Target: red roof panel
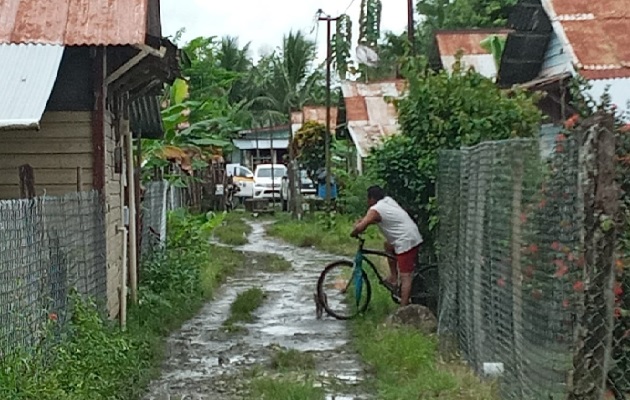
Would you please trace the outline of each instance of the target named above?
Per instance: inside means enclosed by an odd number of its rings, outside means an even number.
[[[490,35],[496,35],[500,37],[507,37],[508,31],[504,30],[463,30],[459,31],[439,31],[435,34],[440,55],[445,56],[455,56],[460,50],[465,55],[489,54],[486,50],[481,47],[480,43]]]
[[[72,45],[123,45],[144,43],[147,29],[148,0],[0,0],[0,43],[30,43]]]

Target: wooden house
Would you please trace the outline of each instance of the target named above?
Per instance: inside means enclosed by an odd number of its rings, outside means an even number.
[[[159,5],[159,0],[119,0],[113,3],[105,0],[55,1],[8,0],[0,3],[0,132],[0,200],[21,197],[18,168],[26,164],[33,168],[35,195],[59,195],[80,190],[98,190],[103,197],[106,226],[107,274],[107,306],[111,317],[118,316],[124,256],[129,249],[130,265],[135,263],[135,245],[131,245],[137,229],[133,216],[136,202],[133,195],[125,196],[125,192],[135,193],[133,173],[133,153],[130,126],[136,131],[132,134],[147,136],[161,134],[161,123],[158,96],[165,82],[172,81],[179,73],[179,52],[173,44],[162,38]]]

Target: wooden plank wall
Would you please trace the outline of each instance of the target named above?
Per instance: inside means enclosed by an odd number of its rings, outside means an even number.
[[[115,173],[115,148],[122,144],[116,142],[113,126],[113,118],[111,113],[106,112],[105,119],[105,185],[106,217],[107,269],[107,293],[109,317],[114,318],[118,316],[120,304],[119,299],[119,294],[121,279],[123,243],[123,233],[118,229],[122,227],[121,210],[124,193],[121,193],[120,186],[121,174]]]
[[[30,164],[34,170],[36,195],[59,195],[77,191],[77,166],[82,168],[83,190],[92,190],[92,157],[91,112],[45,112],[40,124],[40,130],[22,130],[0,131],[0,199],[12,199],[19,198],[19,186],[18,167],[23,164]]]

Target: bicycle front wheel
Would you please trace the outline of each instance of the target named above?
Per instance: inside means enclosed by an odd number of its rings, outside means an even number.
[[[353,274],[354,266],[352,262],[348,261],[337,261],[325,267],[319,278],[317,286],[317,295],[320,302],[327,314],[339,320],[346,320],[351,319],[364,312],[368,307],[371,297],[371,286],[365,271],[362,274],[362,287],[361,296],[357,304],[357,301],[355,292],[356,288],[354,283]]]

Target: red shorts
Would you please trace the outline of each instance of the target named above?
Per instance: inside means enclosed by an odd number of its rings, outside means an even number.
[[[400,273],[404,274],[408,274],[412,273],[415,267],[416,262],[419,251],[420,245],[419,245],[405,252],[400,254],[396,254],[397,265]]]

